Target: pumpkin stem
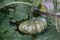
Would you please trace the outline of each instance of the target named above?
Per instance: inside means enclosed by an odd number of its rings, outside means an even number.
[[[31,7],[30,16],[29,14],[30,18],[29,20],[32,20],[33,18],[33,13],[32,15],[33,11],[34,13],[35,7],[32,1],[31,2],[32,6]]]
[[[32,6],[30,14],[30,18],[28,19],[32,20],[33,18],[33,13],[32,15],[33,10],[33,6]]]

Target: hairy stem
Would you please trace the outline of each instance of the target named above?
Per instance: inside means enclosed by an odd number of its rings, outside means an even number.
[[[31,3],[23,2],[19,1],[21,2],[16,1],[18,2],[11,2],[7,3],[3,6],[2,7],[2,8],[9,5],[14,4],[23,4],[32,6],[32,4]]]

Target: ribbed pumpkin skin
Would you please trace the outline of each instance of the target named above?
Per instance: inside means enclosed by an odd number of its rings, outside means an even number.
[[[36,18],[30,21],[29,20],[25,21],[20,24],[18,29],[20,30],[18,31],[21,31],[25,33],[32,34],[34,34],[42,32],[47,26],[46,20],[44,18],[36,19]]]

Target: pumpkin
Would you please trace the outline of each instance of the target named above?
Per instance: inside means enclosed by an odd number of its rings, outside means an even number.
[[[47,29],[47,23],[45,19],[43,18],[37,19],[39,18],[34,18],[31,20],[27,20],[21,23],[18,28],[19,30],[19,31],[30,34],[34,34],[42,32],[46,27]]]

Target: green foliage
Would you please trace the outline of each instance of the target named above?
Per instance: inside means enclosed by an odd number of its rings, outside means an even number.
[[[31,0],[0,0],[0,40],[33,40],[33,37],[30,35],[24,35],[26,34],[22,35],[22,33],[20,33],[17,29],[18,26],[10,23],[11,18],[12,19],[18,22],[22,22],[20,21],[24,19],[25,20],[29,18],[29,15],[31,11],[31,5],[19,4],[14,4],[6,6],[4,5],[11,2],[18,2],[16,1],[20,2],[18,1],[22,2],[20,1],[25,2],[31,3]],[[36,38],[34,39],[37,40],[60,40],[60,39],[59,36],[60,38],[60,33],[57,32],[55,27],[53,26],[49,27],[48,25],[48,27],[44,32],[37,34]],[[42,0],[36,0],[32,1],[35,2],[33,4],[37,7],[41,1]],[[53,22],[51,22],[55,20],[50,20],[52,19],[47,17],[46,19],[49,25],[49,21],[51,25]]]
[[[60,40],[59,35],[60,37],[60,33],[58,32],[57,31],[55,27],[56,26],[52,26],[48,27],[47,31],[46,31],[42,34],[41,34],[35,39],[38,40]]]

